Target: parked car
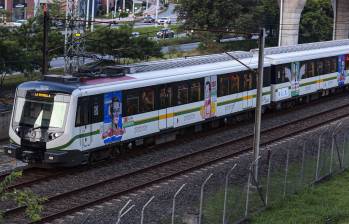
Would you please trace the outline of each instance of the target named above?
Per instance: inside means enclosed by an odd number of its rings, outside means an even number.
[[[18,20],[14,22],[13,21],[13,25],[17,27],[21,27],[23,25],[27,23],[27,20]]]
[[[140,35],[140,33],[138,32],[133,32],[131,33],[132,37],[139,37]]]
[[[156,20],[152,17],[148,15],[149,16],[145,16],[143,20],[144,23],[154,23],[155,21]]]
[[[166,23],[167,24],[171,24],[171,19],[168,17],[161,17],[163,18],[159,18],[157,21],[158,24],[162,24],[161,25]]]
[[[162,29],[156,34],[157,38],[173,38],[174,36],[174,31],[171,30],[167,28],[164,28]]]

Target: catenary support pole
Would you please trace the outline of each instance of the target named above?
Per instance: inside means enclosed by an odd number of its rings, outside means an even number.
[[[48,66],[48,21],[48,8],[46,2],[43,6],[44,20],[44,24],[43,22],[44,27],[43,38],[43,57],[42,74],[43,76],[47,74]]]
[[[265,30],[263,27],[260,31],[259,40],[259,52],[258,67],[257,88],[257,94],[255,116],[254,138],[254,142],[253,149],[255,161],[254,173],[256,182],[258,183],[258,170],[259,162],[257,158],[259,157],[260,145],[260,135],[261,119],[262,103],[263,81],[264,59],[265,36]]]

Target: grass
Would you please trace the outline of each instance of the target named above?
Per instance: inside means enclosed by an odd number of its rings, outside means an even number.
[[[289,197],[285,200],[275,204],[264,212],[252,218],[251,223],[330,223],[349,223],[349,172],[347,171],[335,177],[334,177],[328,181],[311,188],[309,188],[303,192]]]
[[[314,188],[309,188],[315,178],[316,164],[316,154],[311,154],[312,149],[306,150],[303,173],[301,168],[302,164],[300,154],[296,155],[290,153],[290,159],[287,176],[287,184],[285,189],[286,152],[282,152],[277,156],[272,158],[272,167],[270,171],[270,177],[268,199],[268,208],[266,212],[259,214],[258,211],[264,207],[261,199],[255,188],[250,188],[248,214],[253,216],[252,223],[314,223],[310,220],[315,220],[315,223],[324,223],[327,220],[340,220],[349,221],[349,209],[345,210],[349,203],[349,195],[344,195],[349,193],[349,187],[346,189],[341,186],[349,185],[349,171],[336,183],[332,183],[338,179],[331,179],[331,185],[327,186],[330,183],[324,182],[324,190],[321,183]],[[240,220],[244,217],[246,203],[247,187],[247,176],[245,176],[245,181],[239,184],[235,183],[230,183],[228,192],[227,209],[226,217],[229,222]],[[204,210],[204,220],[208,223],[222,223],[222,216],[224,196],[224,189],[223,188],[208,197],[205,203]],[[329,171],[330,157],[329,150],[321,152],[319,167],[319,177],[326,176]],[[262,188],[263,199],[265,196],[267,183],[266,170],[260,178],[260,185]],[[335,156],[333,165],[334,171],[339,172],[339,165]],[[332,186],[337,189],[330,190]],[[309,206],[314,204],[314,209]],[[331,199],[331,203],[325,203]],[[304,207],[308,209],[305,213]],[[296,199],[298,201],[290,203]],[[344,200],[337,204],[341,199]],[[299,201],[303,203],[298,205]],[[333,222],[337,224],[342,222]],[[316,215],[318,219],[314,219]],[[343,210],[338,209],[339,207]]]

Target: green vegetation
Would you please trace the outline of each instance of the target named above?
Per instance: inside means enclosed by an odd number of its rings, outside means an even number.
[[[257,215],[252,219],[252,223],[269,223],[267,224],[276,223],[349,223],[349,191],[348,187],[349,183],[349,171],[332,178],[330,181],[322,183],[299,194],[291,196],[286,200],[276,204],[259,215]]]
[[[146,60],[150,57],[161,57],[161,48],[158,43],[151,40],[144,36],[132,37],[133,26],[124,25],[117,29],[99,29],[92,33],[89,33],[86,45],[86,50],[103,55],[112,55],[119,63],[121,58],[130,58],[136,60]]]
[[[0,183],[0,198],[2,201],[7,200],[14,200],[17,204],[19,206],[26,206],[26,208],[25,212],[28,218],[33,221],[37,221],[40,220],[40,214],[43,210],[43,206],[41,205],[46,199],[38,196],[36,195],[32,192],[28,190],[18,190],[8,191],[7,189],[16,179],[21,177],[23,172],[19,171],[15,171],[17,172],[13,172],[9,175],[1,182]],[[3,221],[3,214],[4,213],[0,212],[0,223],[4,222]]]

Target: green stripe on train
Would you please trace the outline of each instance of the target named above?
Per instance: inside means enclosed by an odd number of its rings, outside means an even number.
[[[92,132],[80,134],[73,137],[70,141],[65,144],[61,146],[60,146],[50,149],[47,150],[61,150],[68,147],[69,146],[76,140],[82,138],[91,136],[95,135],[100,134],[100,130],[97,130]]]
[[[217,106],[222,106],[233,103],[239,102],[244,100],[244,97],[240,97],[240,98],[233,99],[217,103]],[[271,93],[271,91],[267,91],[269,92],[265,92],[261,95],[265,96],[263,95],[270,95]],[[254,98],[256,98],[256,94],[255,94],[251,96]]]

